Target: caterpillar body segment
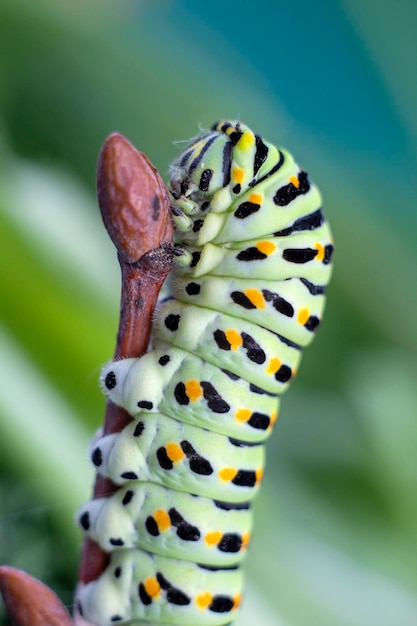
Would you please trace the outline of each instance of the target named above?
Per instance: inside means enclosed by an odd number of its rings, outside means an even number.
[[[266,439],[278,416],[279,398],[274,394],[270,394],[228,370],[220,368],[213,368],[212,364],[180,348],[173,351],[171,345],[158,343],[158,347],[140,359],[125,359],[108,365],[103,369],[102,384],[110,400],[126,409],[134,418],[142,413],[142,419],[150,419],[146,412],[156,412],[158,407],[161,413],[185,423],[193,425],[250,443],[262,442]]]
[[[253,444],[214,433],[173,419],[159,413],[148,413],[143,420],[133,421],[120,433],[107,435],[94,442],[91,453],[91,458],[99,473],[111,479],[115,484],[122,485],[132,481],[144,481],[164,485],[176,490],[230,502],[244,502],[252,499],[254,494],[258,489],[263,475],[264,459],[264,447],[260,444]]]
[[[312,293],[310,284],[305,284],[298,278],[283,280],[278,289],[273,281],[257,279],[233,278],[218,276],[205,276],[201,278],[178,278],[173,288],[176,300],[192,304],[197,301],[199,306],[209,309],[215,306],[217,311],[240,318],[274,332],[278,324],[282,335],[292,342],[304,347],[312,341],[315,331],[321,320],[325,298],[323,291],[315,286]]]
[[[165,342],[171,341],[173,345],[183,348],[187,345],[189,349],[214,366],[218,365],[227,370],[272,394],[282,393],[288,385],[289,381],[298,365],[301,355],[299,346],[289,344],[284,338],[257,325],[211,310],[191,305],[186,307],[180,302],[173,299],[162,306],[157,324],[157,332]]]
[[[106,551],[122,550],[128,548],[138,548],[164,556],[188,560],[202,564],[217,566],[231,566],[240,563],[245,556],[249,544],[252,526],[252,515],[249,504],[238,505],[175,491],[160,485],[139,481],[128,484],[109,497],[96,499],[79,510],[79,519],[86,533]],[[229,514],[224,514],[225,508]]]
[[[241,602],[243,580],[241,568],[230,568],[214,569],[186,561],[163,557],[137,549],[133,550],[117,550],[113,552],[111,562],[101,577],[96,581],[87,585],[83,590],[79,605],[82,615],[90,620],[94,615],[94,623],[104,626],[127,623],[131,626],[137,626],[147,621],[151,623],[170,623],[177,626],[193,626],[198,623],[207,626],[222,626],[233,619]]]

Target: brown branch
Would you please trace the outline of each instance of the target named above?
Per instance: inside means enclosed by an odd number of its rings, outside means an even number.
[[[122,135],[115,133],[108,138],[103,147],[98,164],[97,177],[98,199],[104,223],[117,250],[122,279],[120,319],[114,358],[142,356],[148,346],[154,308],[161,287],[170,269],[172,261],[166,245],[172,241],[172,225],[170,219],[170,205],[168,193],[157,171],[145,156],[134,148]],[[108,562],[108,556],[92,541],[87,539],[84,546],[79,576],[81,583],[86,584],[100,575]],[[108,402],[103,429],[104,434],[118,432],[132,419],[125,410]],[[94,498],[113,493],[117,488],[111,481],[98,476],[94,488]]]

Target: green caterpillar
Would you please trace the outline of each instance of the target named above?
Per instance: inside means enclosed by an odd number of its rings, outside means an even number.
[[[79,524],[112,558],[101,578],[86,585],[79,596],[79,609],[86,619],[100,626],[118,623],[139,626],[152,625],[211,626],[231,624],[241,601],[242,583],[241,564],[249,544],[252,525],[251,502],[261,483],[264,465],[264,444],[277,418],[279,399],[297,372],[302,348],[310,343],[322,317],[326,287],[331,275],[332,234],[322,216],[320,193],[287,152],[261,139],[242,123],[222,121],[190,142],[171,166],[172,215],[176,226],[175,261],[171,279],[172,297],[162,303],[153,328],[152,350],[140,359],[127,359],[112,363],[103,369],[101,381],[108,399],[126,409],[134,420],[120,433],[103,436],[92,444],[91,458],[98,471],[122,487],[113,496],[90,501],[79,512]]]

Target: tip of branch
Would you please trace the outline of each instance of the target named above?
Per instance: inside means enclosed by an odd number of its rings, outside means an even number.
[[[170,202],[167,190],[156,169],[143,153],[139,152],[123,135],[115,132],[108,137],[104,144],[99,157],[97,171],[97,187],[99,204],[105,226],[121,258],[130,264],[138,261],[144,254],[159,247],[172,239],[172,226],[170,216]]]
[[[74,626],[67,610],[61,601],[54,592],[40,581],[21,570],[3,565],[0,569],[0,591],[3,597],[7,612],[16,626]]]

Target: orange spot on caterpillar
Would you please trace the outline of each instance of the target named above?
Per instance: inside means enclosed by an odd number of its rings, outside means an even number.
[[[306,308],[302,308],[304,309],[300,309],[297,316],[297,322],[302,325],[303,325],[308,321],[309,317],[309,310]]]
[[[202,393],[202,389],[200,383],[196,380],[190,380],[186,382],[185,387],[186,394],[191,401],[195,401],[199,399],[203,394]]]
[[[154,518],[157,524],[159,530],[163,532],[170,528],[171,524],[171,521],[169,516],[167,512],[163,510],[156,510],[154,513]]]
[[[166,449],[167,455],[172,462],[177,462],[183,459],[185,455],[184,454],[182,450],[178,444],[171,442],[166,445]]]
[[[147,593],[150,597],[155,597],[159,596],[160,590],[160,586],[158,582],[155,578],[151,577],[144,580],[144,586]]]
[[[209,546],[213,546],[218,544],[222,537],[222,533],[218,531],[212,531],[214,532],[207,533],[205,537],[205,541]]]
[[[237,167],[236,166],[233,170],[232,175],[233,181],[237,183],[242,183],[244,179],[244,172],[243,168]]]
[[[294,176],[290,176],[289,181],[292,185],[298,189],[300,185],[300,183],[297,176],[293,175]]]
[[[237,470],[233,468],[222,468],[224,469],[219,470],[219,477],[224,481],[231,481],[236,476],[237,472]]]
[[[266,307],[265,300],[262,294],[259,290],[251,288],[252,289],[247,289],[243,292],[246,296],[255,307],[259,309],[263,309]]]
[[[269,360],[268,365],[266,371],[267,374],[273,374],[277,372],[281,366],[281,362],[277,357],[273,357]]]
[[[195,601],[198,607],[203,610],[203,609],[207,609],[207,607],[211,604],[213,597],[209,592],[202,592],[197,595]]]
[[[255,473],[256,477],[256,483],[259,484],[263,478],[264,472],[263,468],[258,468]]]
[[[318,253],[315,258],[319,261],[323,261],[323,260],[325,256],[325,250],[323,245],[319,243],[315,243],[314,247],[318,252]]]
[[[279,414],[275,411],[270,414],[270,427],[274,426],[275,423],[277,419],[278,415]]]
[[[235,610],[240,606],[241,602],[241,596],[242,595],[238,594],[234,597],[234,601],[233,605],[232,610]]]
[[[264,254],[269,255],[273,253],[276,249],[276,245],[273,242],[265,240],[264,241],[260,241],[256,244],[256,248],[261,252]]]
[[[243,422],[247,422],[250,418],[252,414],[251,410],[246,408],[242,408],[237,410],[235,416],[238,421]]]
[[[242,549],[246,549],[248,547],[250,540],[250,534],[251,533],[247,532],[242,535]]]
[[[225,331],[225,335],[227,340],[231,346],[231,350],[236,350],[243,344],[241,336],[237,331],[233,329],[230,329]]]
[[[257,193],[251,193],[248,199],[248,201],[254,204],[261,205],[262,201],[263,198],[261,194]]]

